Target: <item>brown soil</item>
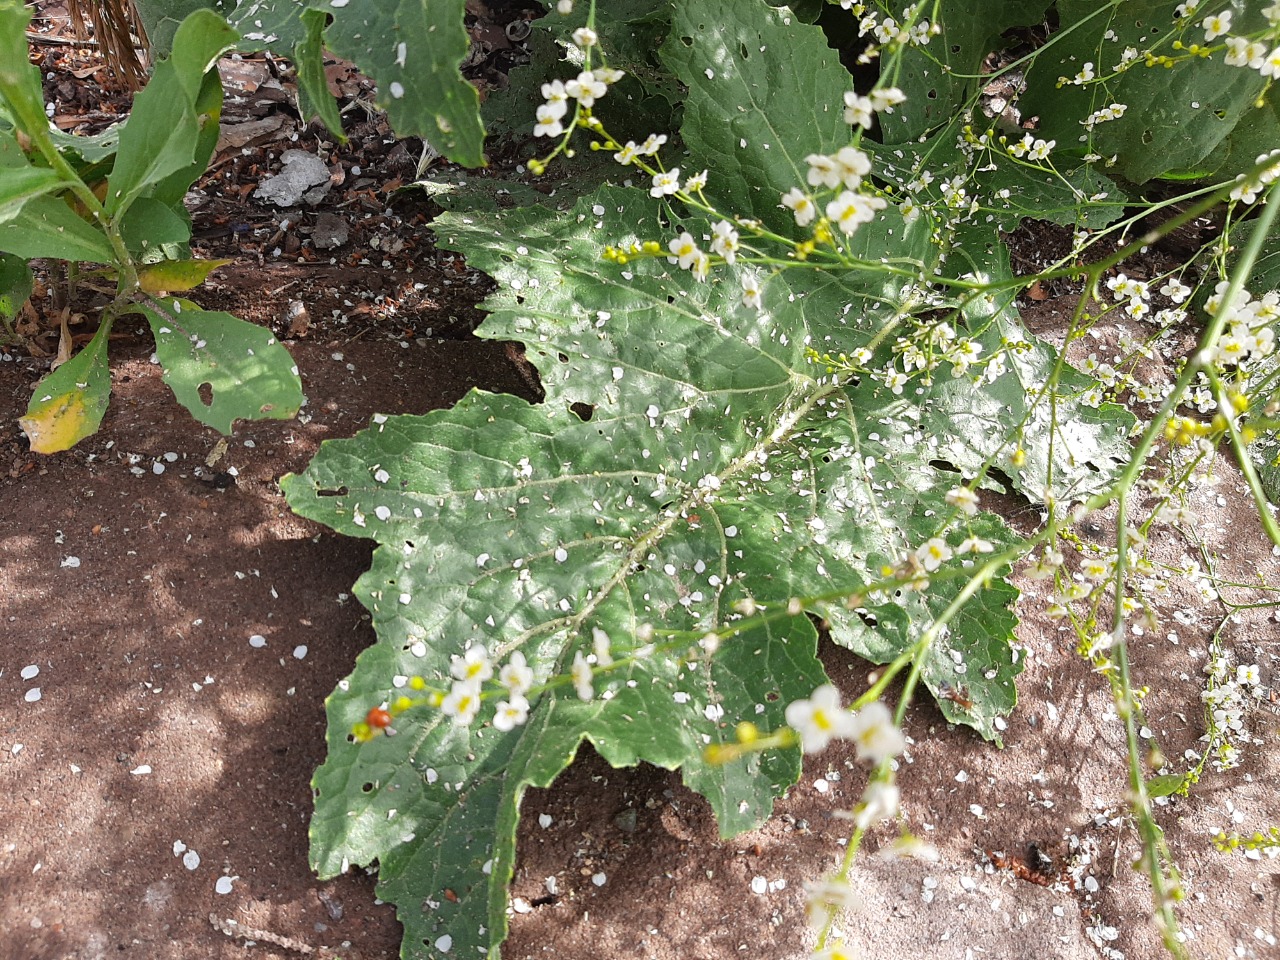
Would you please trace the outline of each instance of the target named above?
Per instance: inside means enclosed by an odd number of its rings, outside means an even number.
[[[319,883],[306,864],[311,772],[324,757],[324,699],[374,635],[350,587],[369,562],[370,544],[337,536],[288,512],[276,481],[304,467],[323,439],[350,436],[375,413],[420,412],[452,404],[471,386],[537,399],[537,382],[515,349],[469,337],[484,280],[432,244],[426,205],[390,200],[388,164],[397,147],[370,117],[368,135],[328,155],[343,177],[321,207],[286,214],[251,199],[297,122],[289,119],[265,145],[225,151],[193,200],[200,255],[235,258],[200,294],[201,302],[274,327],[298,362],[309,401],[298,421],[241,425],[226,447],[178,406],[162,383],[144,329],[124,327],[111,345],[114,400],[100,432],[63,455],[33,456],[15,425],[54,343],[50,329],[0,357],[0,828],[0,960],[288,958],[325,946],[370,960],[397,956],[401,929],[364,869]],[[912,743],[899,774],[909,825],[941,851],[937,864],[874,857],[894,833],[876,830],[854,875],[860,902],[841,922],[851,942],[883,957],[1069,958],[1160,955],[1144,881],[1127,867],[1139,848],[1125,810],[1123,747],[1106,688],[1074,653],[1070,633],[1041,614],[1043,589],[1026,582],[1020,634],[1027,666],[1001,751],[947,725],[931,704],[912,707],[907,727]],[[524,801],[508,958],[792,958],[808,953],[803,889],[837,864],[849,823],[841,818],[866,781],[848,749],[838,746],[808,761],[803,779],[760,830],[721,842],[708,806],[665,770],[611,770],[587,749],[550,791],[533,791]],[[1191,797],[1158,810],[1190,894],[1182,915],[1194,956],[1275,956],[1277,889],[1266,863],[1218,855],[1207,839],[1218,826],[1246,830],[1280,822],[1275,758],[1255,747],[1236,772],[1207,776]],[[1187,595],[1172,596],[1155,612],[1161,627],[1133,645],[1138,682],[1151,685],[1147,718],[1170,757],[1194,745],[1201,731],[1200,674],[1207,639],[1224,612]],[[1217,489],[1200,488],[1191,507],[1226,576],[1277,584],[1280,574],[1229,460],[1220,461]],[[1227,623],[1228,644],[1271,679],[1280,633],[1264,609]],[[1027,321],[1048,337],[1063,330],[1071,298],[1065,289],[1034,305]],[[863,689],[869,666],[831,647],[823,659],[847,695]],[[317,251],[308,234],[322,212],[347,220],[351,239],[332,251]],[[1157,546],[1173,563],[1188,547],[1170,532]],[[1249,720],[1256,736],[1274,736],[1272,715],[1260,710]],[[275,936],[227,936],[227,920]],[[295,147],[318,149],[315,133],[304,130]]]

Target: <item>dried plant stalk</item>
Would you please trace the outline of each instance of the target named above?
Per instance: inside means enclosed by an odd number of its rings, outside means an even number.
[[[145,55],[149,48],[144,28],[131,0],[67,0],[69,15],[78,38],[84,39],[85,23],[92,23],[95,37],[110,73],[128,89],[136,90],[142,86],[146,77]]]

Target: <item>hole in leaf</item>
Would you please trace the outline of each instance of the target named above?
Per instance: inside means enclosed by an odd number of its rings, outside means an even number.
[[[929,466],[934,469],[941,472],[959,474],[960,472],[958,468],[948,461],[936,459],[929,460]]]
[[[680,42],[687,47],[693,47],[693,41],[691,37],[685,36],[680,37]]]
[[[951,44],[951,52],[954,54],[959,54],[961,50],[960,44]]]
[[[374,788],[374,784],[371,782],[365,782],[361,788],[362,792],[367,793],[373,792]]]
[[[769,702],[777,702],[780,698],[780,694],[775,691],[771,691],[765,695],[765,699]]]
[[[865,625],[870,628],[875,628],[878,624],[878,620],[876,616],[869,611],[857,610],[856,614]]]
[[[325,497],[346,496],[349,491],[345,485],[335,489],[319,489],[315,492],[318,497]]]
[[[202,404],[207,407],[211,407],[213,402],[213,396],[212,385],[207,381],[200,384],[197,389],[199,398]]]
[[[586,422],[591,421],[595,409],[593,405],[580,402],[575,402],[569,406],[570,411],[578,417],[581,421]]]
[[[1141,137],[1143,144],[1148,145],[1153,142],[1154,137],[1150,130],[1144,130]]]
[[[748,60],[750,57],[750,53],[747,46],[744,44],[740,44],[740,55],[743,60]]]
[[[934,100],[938,99],[938,93],[936,89],[930,89],[927,94],[927,98]]]
[[[558,353],[557,357],[560,363],[568,364],[569,358],[564,353]]]

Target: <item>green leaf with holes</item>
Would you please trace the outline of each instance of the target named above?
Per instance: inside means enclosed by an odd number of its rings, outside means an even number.
[[[289,419],[297,413],[303,399],[297,368],[288,352],[269,331],[223,312],[203,310],[190,301],[168,297],[162,302],[133,308],[147,319],[156,341],[156,352],[164,371],[163,377],[179,401],[199,421],[227,435],[237,419]]]
[[[1051,4],[1043,0],[950,0],[937,6],[937,18],[931,24],[940,30],[923,45],[908,45],[896,83],[908,98],[905,103],[890,113],[880,114],[884,143],[898,145],[913,141],[931,130],[947,124],[971,104],[985,78],[981,77],[983,63],[987,55],[1010,46],[1006,31],[1040,22]],[[880,41],[875,35],[866,34],[854,43],[855,50]],[[935,8],[933,4],[923,4],[920,20],[929,20]]]
[[[1087,0],[1062,0],[1056,5],[1061,26],[1027,72],[1027,89],[1021,103],[1023,115],[1040,117],[1036,136],[1056,140],[1059,152],[1117,157],[1115,170],[1131,181],[1140,184],[1157,177],[1198,178],[1218,173],[1234,175],[1253,165],[1254,154],[1229,150],[1237,126],[1259,112],[1254,104],[1268,81],[1255,70],[1226,65],[1221,48],[1207,59],[1177,53],[1172,42],[1205,43],[1199,15],[1180,22],[1176,18],[1177,0],[1131,0],[1102,4]],[[1234,3],[1233,33],[1248,34],[1267,25],[1259,6]],[[1090,136],[1082,137],[1081,119],[1115,102],[1128,107],[1121,119],[1097,123]],[[1176,57],[1169,67],[1158,63],[1148,66],[1141,58],[1117,74],[1126,47]],[[1258,143],[1252,123],[1241,127],[1241,138],[1252,146]],[[1087,71],[1100,80],[1084,84],[1070,82]],[[1266,130],[1275,131],[1274,115]]]
[[[440,0],[427,4],[396,0],[384,3],[350,2],[343,0],[242,0],[230,20],[242,32],[246,47],[271,50],[309,62],[307,70],[313,74],[319,54],[311,36],[317,22],[306,19],[308,10],[333,17],[324,32],[324,43],[339,56],[353,61],[378,83],[377,101],[400,136],[422,136],[449,159],[469,167],[484,166],[484,128],[480,118],[478,93],[460,74],[460,65],[469,52],[470,42],[463,24],[465,0]],[[309,104],[331,125],[334,115],[320,107],[321,92],[309,79],[306,91]]]
[[[519,806],[526,789],[550,783],[586,739],[613,765],[647,762],[681,770],[686,782],[707,796],[726,835],[758,822],[800,770],[794,751],[772,750],[709,766],[706,747],[732,743],[739,720],[776,730],[786,705],[823,682],[812,624],[790,602],[801,597],[837,642],[876,662],[913,660],[946,717],[993,739],[1016,699],[1010,562],[1026,547],[994,514],[965,515],[948,503],[948,492],[1019,444],[1042,470],[1011,477],[1030,496],[1089,488],[1115,473],[1109,454],[1120,426],[1105,417],[1065,433],[1037,390],[1062,368],[1054,351],[1030,340],[1006,302],[919,288],[917,277],[947,277],[931,225],[890,208],[850,240],[846,267],[816,270],[717,265],[703,284],[661,256],[609,263],[601,253],[710,227],[642,189],[601,186],[566,212],[544,204],[445,213],[435,224],[439,242],[497,281],[479,336],[522,343],[547,392],[542,405],[473,391],[455,408],[418,417],[380,416],[354,439],[327,441],[305,473],[281,481],[292,509],[343,533],[377,541],[372,565],[354,591],[370,612],[378,639],[328,700],[328,759],[317,772],[311,860],[323,876],[378,862],[380,895],[398,904],[406,958],[493,954],[505,936]],[[688,89],[682,134],[690,170],[713,169],[707,193],[793,233],[795,222],[774,215],[778,195],[804,180],[804,155],[848,142],[830,113],[848,81],[818,30],[764,4],[680,3],[663,56]],[[881,372],[899,360],[895,336],[938,326],[941,315],[993,356],[1005,342],[1030,344],[991,385],[1001,400],[975,417],[954,398],[984,390],[983,367],[896,393]],[[472,723],[456,724],[439,706],[467,652],[483,647],[496,669],[520,654],[534,674],[525,724],[498,722],[504,691],[491,677]],[[811,351],[856,353],[870,354],[864,371],[833,376]],[[394,735],[352,742],[370,709],[390,707]],[[973,253],[994,275],[1006,268],[994,228]],[[714,127],[783,131],[776,153]],[[750,271],[764,284],[760,310],[742,305],[742,279]],[[570,682],[575,661],[596,657],[589,693]],[[739,94],[730,125],[715,114]],[[911,556],[929,569],[910,586]],[[1065,477],[1065,457],[1084,464]]]

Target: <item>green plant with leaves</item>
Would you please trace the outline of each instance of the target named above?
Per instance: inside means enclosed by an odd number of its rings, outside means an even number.
[[[215,62],[236,44],[237,34],[209,10],[192,14],[175,33],[172,57],[157,62],[150,83],[136,97],[129,119],[93,137],[65,135],[49,125],[38,69],[29,62],[25,32],[31,12],[15,0],[0,0],[0,319],[7,321],[30,295],[32,276],[28,261],[36,257],[65,263],[68,284],[83,276],[101,276],[114,283],[115,292],[92,339],[74,356],[60,355],[61,364],[39,383],[22,423],[35,451],[49,453],[66,449],[97,430],[109,402],[108,341],[116,319],[131,312],[142,314],[150,324],[166,383],[198,421],[227,433],[237,419],[289,418],[303,401],[299,377],[288,352],[265,329],[165,294],[196,288],[221,261],[200,261],[189,258],[190,220],[182,201],[189,186],[204,172],[217,139],[223,93]]]
[[[1013,564],[1054,583],[1055,606],[1113,692],[1129,749],[1128,783],[1164,941],[1176,955],[1178,881],[1149,802],[1188,783],[1139,746],[1141,703],[1130,676],[1126,628],[1153,573],[1143,545],[1153,524],[1169,522],[1207,452],[1230,443],[1261,502],[1265,477],[1250,471],[1249,442],[1273,435],[1275,294],[1264,243],[1275,236],[1273,203],[1249,219],[1273,187],[1280,6],[1188,2],[1056,3],[1057,27],[1023,55],[991,62],[1008,30],[1043,22],[1046,0],[952,0],[897,9],[851,2],[829,7],[878,78],[859,90],[813,19],[760,0],[654,0],[619,14],[567,1],[535,31],[536,60],[488,110],[490,117],[520,117],[542,149],[531,170],[570,169],[577,180],[554,204],[526,186],[512,186],[512,210],[456,189],[436,227],[441,241],[498,282],[479,335],[522,342],[547,391],[542,405],[475,391],[450,411],[379,418],[354,439],[327,442],[306,473],[282,481],[294,510],[379,545],[356,590],[379,636],[328,701],[328,758],[315,777],[312,862],[323,875],[377,862],[380,895],[398,904],[408,957],[497,953],[505,934],[520,801],[528,787],[549,785],[587,740],[611,763],[673,767],[711,802],[725,835],[758,823],[800,772],[801,753],[849,737],[872,768],[841,867],[816,905],[821,956],[840,956],[831,925],[867,828],[899,814],[893,760],[906,703],[925,689],[947,718],[995,741],[1017,698]],[[373,73],[393,122],[467,164],[483,162],[481,111],[456,69],[466,49],[459,2],[419,10],[251,0],[231,14],[250,42],[293,53],[308,106],[338,128],[318,59],[325,43]],[[1083,287],[1066,340],[1117,314],[1146,325],[1117,361],[1092,361],[1081,372],[1023,326],[1014,301],[1022,289],[1064,278]],[[1117,272],[1136,249],[1221,206],[1227,223],[1221,242],[1149,282]],[[1015,275],[1002,234],[1031,216],[1072,230],[1070,253],[1030,275]],[[819,620],[835,642],[884,667],[850,710],[844,708],[816,656]],[[1204,334],[1167,391],[1144,392],[1134,369],[1173,332],[1198,319]],[[1043,508],[1043,526],[1021,537],[985,507],[989,491],[1016,492]],[[1071,533],[1075,520],[1108,506],[1119,510],[1115,548],[1097,549]],[[1138,518],[1129,502],[1165,456],[1158,507]],[[997,106],[984,90],[1000,78],[1021,94]],[[173,63],[192,63],[183,26],[175,35]],[[1190,183],[1179,195],[1146,189],[1155,180]],[[903,849],[920,847],[904,822]]]

